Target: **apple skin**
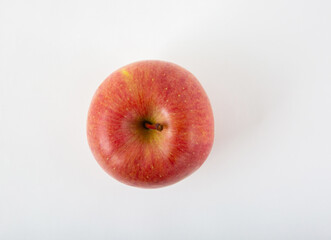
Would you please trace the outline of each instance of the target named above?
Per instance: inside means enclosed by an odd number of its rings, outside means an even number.
[[[178,182],[192,173],[200,167],[206,159],[212,148],[214,137],[214,120],[211,106],[208,97],[199,82],[190,72],[175,64],[167,62],[154,60],[147,60],[130,64],[119,69],[111,74],[98,88],[92,100],[89,110],[87,124],[87,132],[88,142],[94,156],[102,168],[113,177],[123,183],[133,186],[147,188],[163,187]],[[153,124],[162,124],[164,130],[147,129],[143,124],[147,122]]]

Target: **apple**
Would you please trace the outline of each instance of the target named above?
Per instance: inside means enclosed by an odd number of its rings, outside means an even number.
[[[132,186],[147,188],[154,188],[166,186],[177,182],[188,176],[200,167],[206,159],[212,148],[214,137],[214,122],[212,110],[209,100],[204,90],[196,78],[187,70],[173,63],[154,60],[147,60],[133,63],[123,67],[112,73],[98,88],[93,98],[88,112],[87,129],[88,142],[92,152],[97,161],[105,171],[119,181]]]

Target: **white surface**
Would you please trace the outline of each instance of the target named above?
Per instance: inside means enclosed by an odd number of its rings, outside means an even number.
[[[151,1],[22,1],[0,0],[0,239],[145,239],[331,239],[331,96],[331,28],[331,1],[257,1]],[[210,156],[198,171],[183,181],[169,187],[155,190],[136,189],[122,184],[109,177],[96,163],[87,145],[85,127],[88,106],[96,88],[111,72],[124,65],[141,59],[160,59],[174,62],[186,68],[198,77],[209,96],[214,110],[216,129],[215,143]]]

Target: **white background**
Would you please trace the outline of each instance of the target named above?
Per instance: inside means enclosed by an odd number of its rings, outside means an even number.
[[[181,1],[132,1],[16,0],[0,0],[0,239],[112,239],[226,239],[331,239],[331,5],[330,1],[287,0]],[[212,152],[202,167],[191,176],[172,186],[154,190],[138,189],[121,184],[107,175],[94,160],[87,144],[85,129],[87,113],[90,101],[98,85],[113,71],[126,64],[142,59],[160,59],[177,63],[195,74],[209,95],[214,110],[216,134]]]

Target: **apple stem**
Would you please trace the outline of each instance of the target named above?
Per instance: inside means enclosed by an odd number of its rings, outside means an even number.
[[[144,127],[148,129],[152,129],[160,131],[164,130],[163,129],[163,125],[159,124],[160,123],[153,124],[147,123],[149,122],[144,122]]]

